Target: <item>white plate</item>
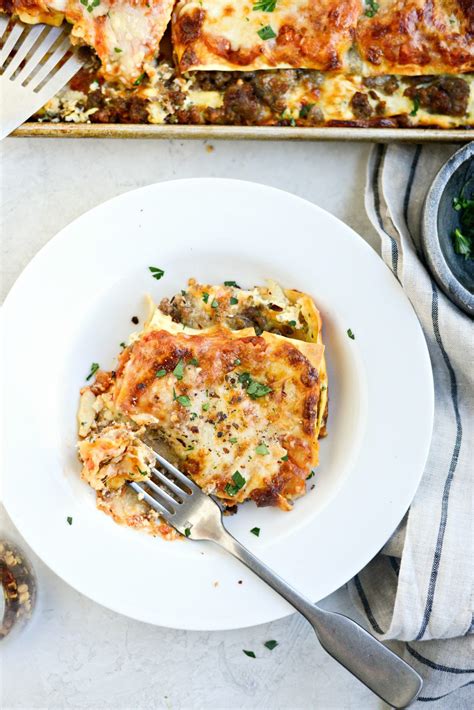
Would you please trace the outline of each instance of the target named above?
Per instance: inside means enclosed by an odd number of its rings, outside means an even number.
[[[6,356],[3,367],[7,419],[4,440],[4,500],[11,517],[35,552],[60,576],[79,591],[107,607],[146,622],[183,629],[229,629],[267,622],[291,613],[292,609],[242,566],[209,543],[167,542],[119,526],[95,507],[93,491],[80,480],[75,450],[78,392],[93,361],[107,368],[133,327],[131,316],[144,317],[144,294],[149,291],[156,300],[183,287],[190,276],[213,283],[231,278],[248,287],[269,277],[312,294],[322,313],[330,379],[329,435],[321,444],[321,461],[313,488],[289,513],[248,504],[226,522],[229,530],[292,584],[315,601],[344,584],[374,556],[400,521],[415,493],[426,460],[432,427],[433,393],[430,363],[420,326],[398,283],[376,254],[351,229],[321,209],[293,195],[261,185],[221,179],[193,179],[152,185],[120,196],[88,212],[60,232],[30,263],[11,290],[4,306]],[[164,279],[155,282],[148,270],[149,264],[165,269]],[[260,539],[249,533],[253,526],[261,527]],[[346,336],[348,327],[355,333],[355,341]]]

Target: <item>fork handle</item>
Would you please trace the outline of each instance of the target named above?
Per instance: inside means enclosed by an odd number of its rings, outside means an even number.
[[[388,704],[396,708],[404,708],[416,699],[422,687],[422,679],[415,670],[354,621],[341,614],[321,609],[299,593],[256,557],[227,531],[223,529],[211,539],[233,555],[270,586],[307,619],[315,631],[319,641],[325,650],[372,691]]]

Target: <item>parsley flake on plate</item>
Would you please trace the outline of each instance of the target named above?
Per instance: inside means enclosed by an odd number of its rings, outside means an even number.
[[[88,375],[86,378],[86,381],[90,380],[93,376],[99,369],[100,367],[98,363],[92,363],[89,374]]]
[[[164,275],[165,271],[157,267],[151,266],[148,267],[152,275],[156,280],[160,280]]]
[[[250,532],[256,536],[259,537],[260,533],[260,529],[259,527],[255,527],[251,529]]]
[[[256,658],[256,656],[254,652],[249,650],[243,650],[243,653],[249,657],[254,658]]]
[[[232,280],[227,280],[229,281],[224,281],[224,285],[228,287],[232,287],[240,289],[241,288],[236,282]]]
[[[347,334],[350,339],[355,340],[355,335],[351,329],[350,328],[347,330]]]
[[[265,641],[264,645],[267,649],[272,650],[278,645],[278,642],[275,640],[270,640],[266,642]]]

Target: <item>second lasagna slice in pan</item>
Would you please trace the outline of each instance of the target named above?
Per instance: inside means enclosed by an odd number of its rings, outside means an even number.
[[[175,7],[173,18],[173,43],[179,67],[182,71],[205,69],[253,70],[275,68],[308,68],[328,71],[343,69],[347,53],[351,45],[361,7],[360,0],[268,0],[180,0]]]

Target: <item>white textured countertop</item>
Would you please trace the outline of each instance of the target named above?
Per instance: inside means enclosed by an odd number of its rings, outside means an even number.
[[[350,709],[377,710],[386,707],[322,651],[303,619],[297,615],[274,623],[238,631],[204,633],[176,631],[133,621],[100,607],[66,585],[31,553],[39,579],[40,601],[36,617],[24,634],[2,646],[0,704],[4,709],[75,708],[130,710],[156,709],[186,710],[247,708],[253,710],[341,710]],[[0,145],[1,300],[30,259],[60,229],[83,212],[114,195],[154,182],[185,177],[216,176],[253,180],[282,188],[315,202],[345,221],[375,246],[378,240],[367,220],[363,204],[364,173],[369,146],[345,143],[221,142],[181,142],[96,140],[8,139]],[[326,599],[325,606],[355,615],[344,589]],[[8,534],[17,535],[8,518],[0,508],[0,529]],[[267,639],[276,639],[280,645],[270,653],[262,645]],[[255,650],[259,657],[251,660],[242,653],[243,648]]]

